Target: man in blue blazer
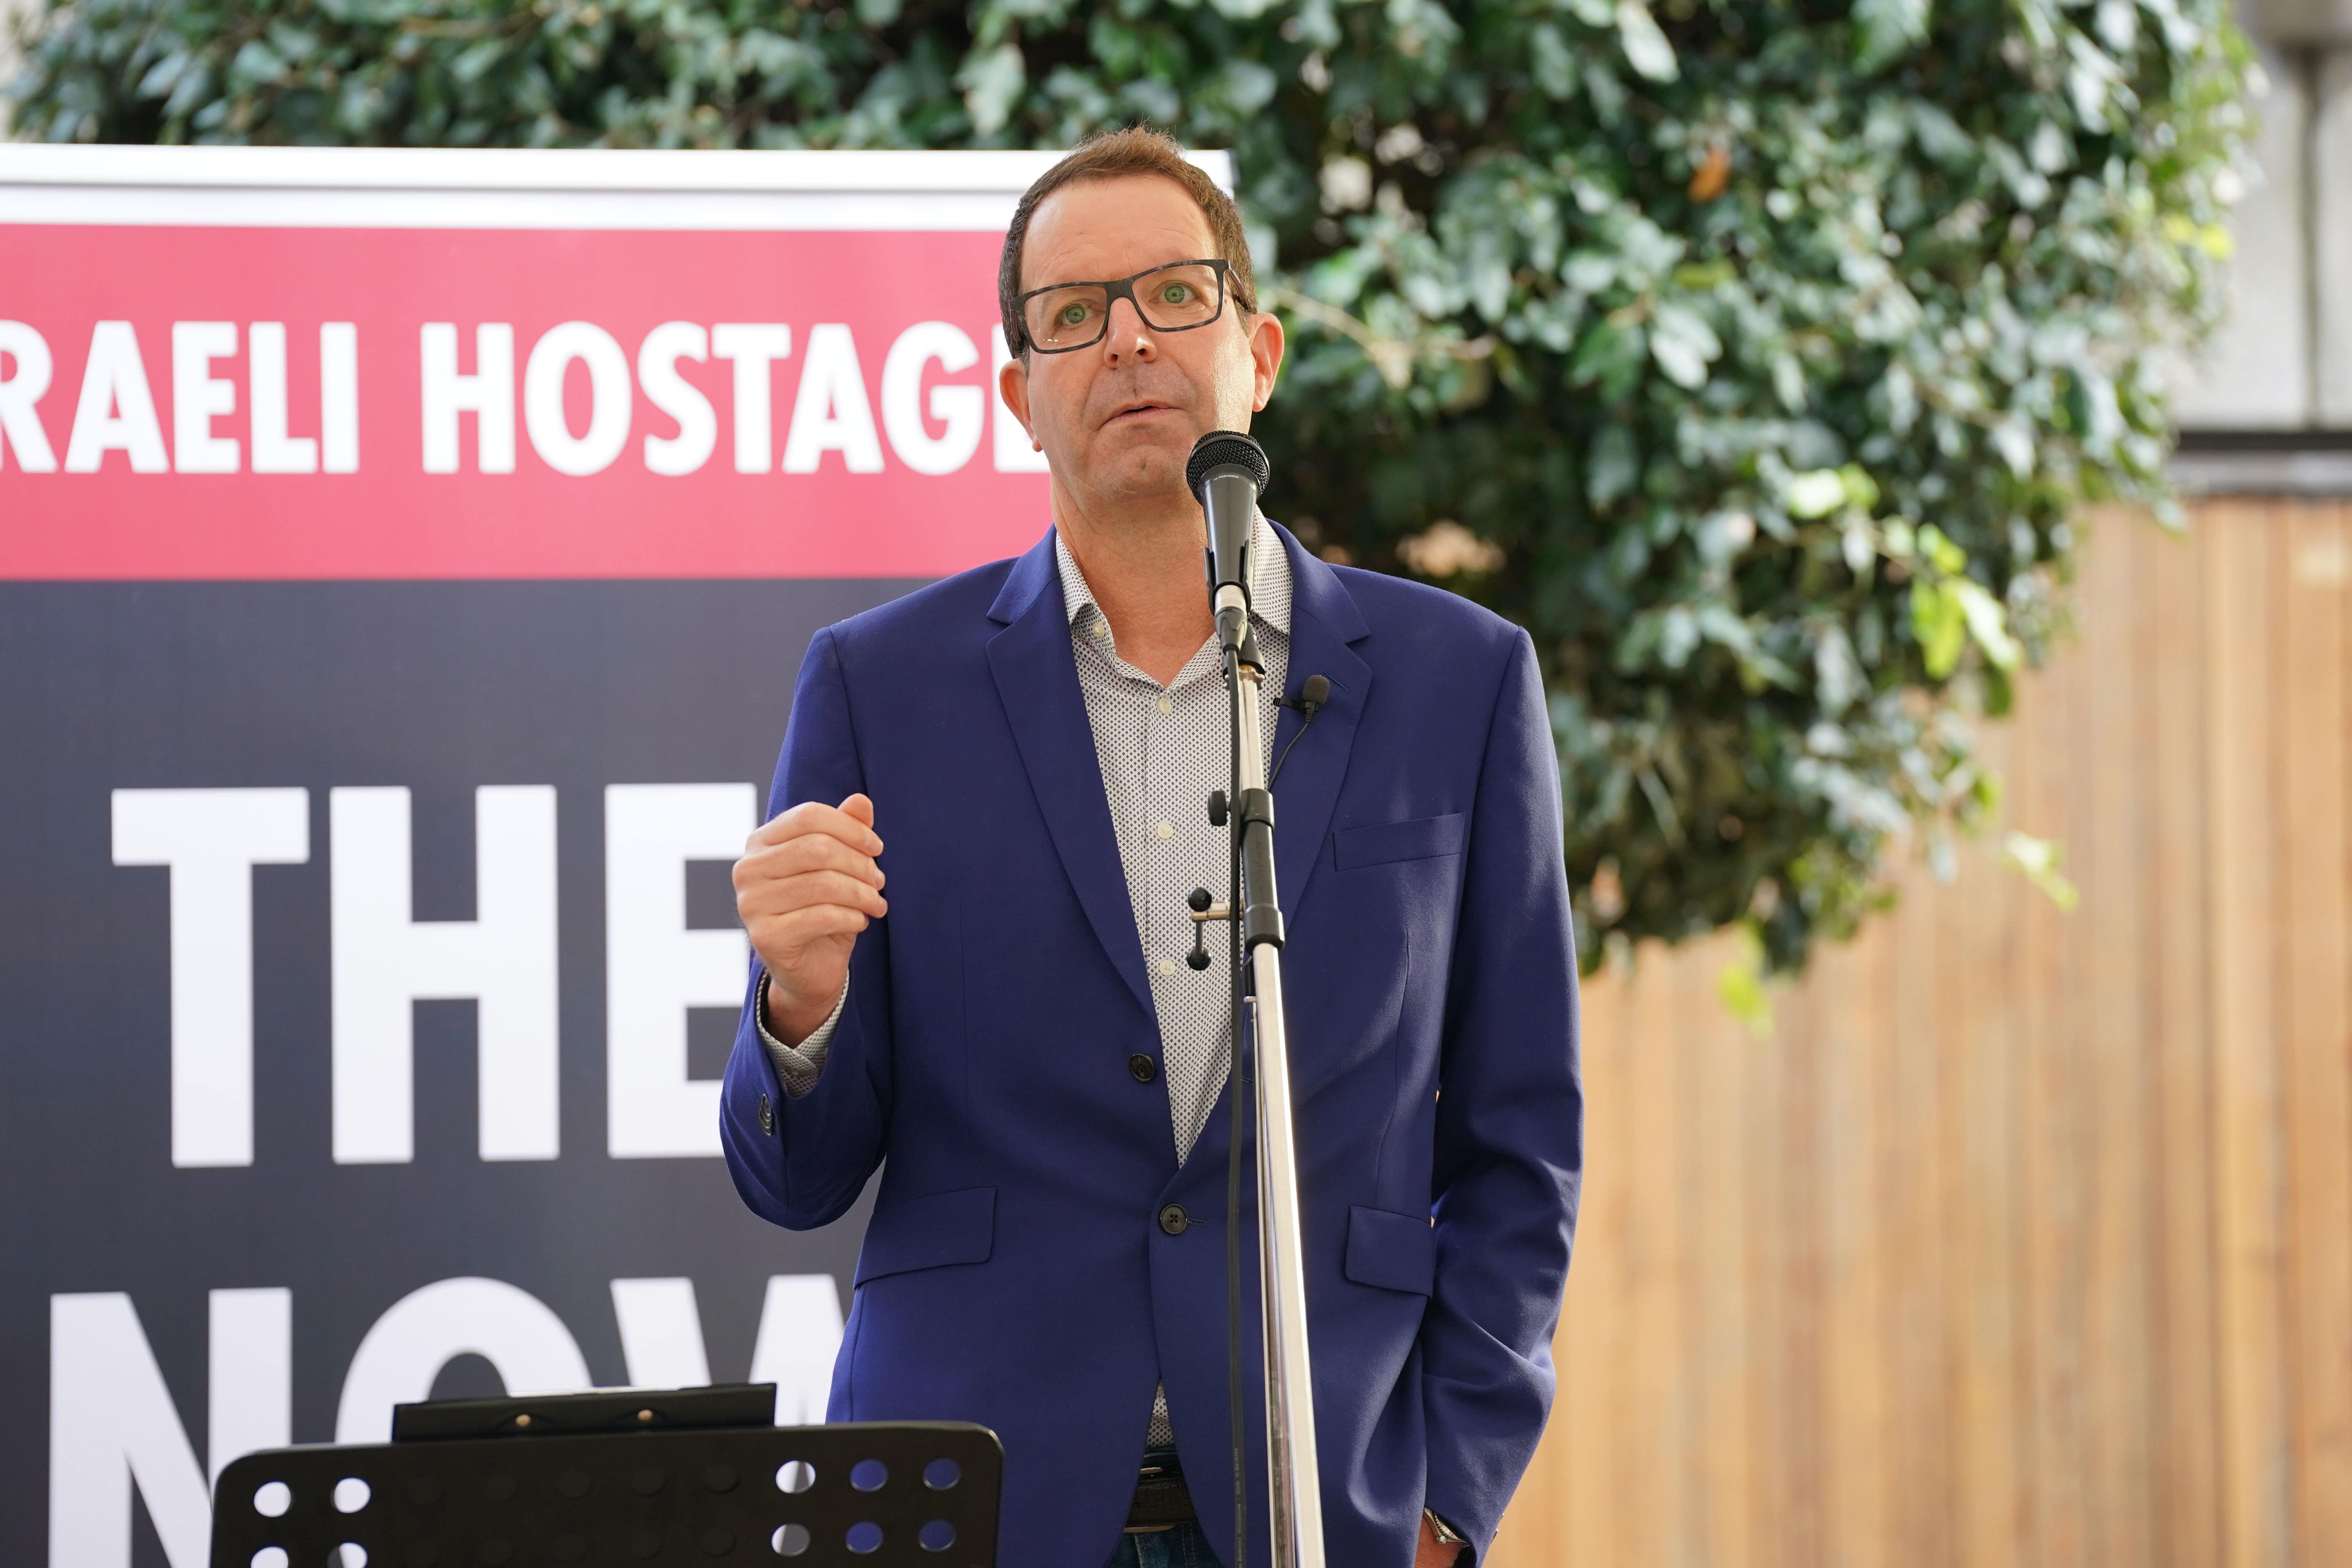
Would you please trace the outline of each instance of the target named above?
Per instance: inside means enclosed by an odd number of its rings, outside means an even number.
[[[1202,568],[1203,523],[1182,468],[1201,433],[1243,427],[1271,395],[1284,345],[1279,321],[1258,310],[1234,207],[1164,137],[1135,130],[1089,142],[1032,187],[1008,236],[1000,292],[1013,360],[1000,389],[1051,463],[1054,530],[1024,556],[968,572],[818,634],[802,667],[770,810],[735,873],[757,961],[721,1109],[730,1172],[755,1212],[793,1229],[835,1220],[883,1170],[832,1390],[834,1420],[966,1419],[994,1428],[1007,1455],[1000,1561],[1018,1568],[1234,1563],[1224,1233],[1229,984],[1222,939],[1196,971],[1184,894],[1196,881],[1222,892],[1225,837],[1202,809],[1230,753]],[[1524,631],[1432,587],[1326,563],[1261,520],[1254,549],[1252,616],[1276,692],[1328,681],[1321,707],[1279,713],[1276,840],[1325,1536],[1334,1568],[1431,1568],[1483,1553],[1535,1448],[1555,1385],[1549,1349],[1564,1284],[1582,1162],[1575,972],[1555,758],[1535,654]],[[1255,1237],[1244,1237],[1244,1324],[1253,1564],[1267,1560]]]

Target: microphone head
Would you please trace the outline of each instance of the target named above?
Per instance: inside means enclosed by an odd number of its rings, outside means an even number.
[[[1208,474],[1216,468],[1230,465],[1244,468],[1262,492],[1270,479],[1270,464],[1261,447],[1246,434],[1214,429],[1199,437],[1188,461],[1186,472],[1187,486],[1206,507],[1204,486]]]
[[[1331,688],[1329,680],[1320,673],[1307,677],[1301,689],[1301,701],[1308,707],[1318,707],[1328,700]]]

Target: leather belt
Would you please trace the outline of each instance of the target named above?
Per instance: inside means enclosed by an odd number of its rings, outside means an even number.
[[[1163,1531],[1181,1523],[1193,1521],[1197,1516],[1181,1472],[1172,1466],[1147,1466],[1140,1471],[1125,1529],[1126,1533],[1145,1533]]]

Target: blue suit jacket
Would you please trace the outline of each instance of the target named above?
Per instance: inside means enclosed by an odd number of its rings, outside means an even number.
[[[1221,1560],[1233,1562],[1223,1223],[1229,1121],[1223,1100],[1188,1162],[1177,1165],[1164,1076],[1139,1083],[1128,1058],[1161,1049],[1142,955],[1078,680],[1050,535],[1024,555],[961,574],[819,633],[802,667],[770,810],[865,791],[876,800],[892,912],[858,940],[846,1005],[818,1087],[799,1100],[783,1094],[747,1012],[726,1076],[721,1127],[732,1178],[751,1208],[784,1227],[813,1228],[841,1215],[883,1167],[830,1401],[833,1420],[966,1419],[994,1428],[1006,1450],[1001,1561],[1023,1568],[1100,1568],[1119,1540],[1157,1384],[1163,1379],[1192,1494]],[[1276,829],[1318,1442],[1329,1562],[1346,1568],[1404,1568],[1425,1503],[1484,1550],[1536,1446],[1555,1384],[1549,1348],[1563,1291],[1582,1162],[1576,984],[1555,755],[1532,646],[1520,629],[1449,594],[1315,559],[1283,532],[1295,580],[1290,683],[1321,672],[1333,691],[1278,780]],[[1253,1563],[1267,1556],[1253,1192],[1244,1200]],[[1196,1222],[1171,1236],[1154,1219],[1172,1202]],[[1277,750],[1299,722],[1282,710]]]

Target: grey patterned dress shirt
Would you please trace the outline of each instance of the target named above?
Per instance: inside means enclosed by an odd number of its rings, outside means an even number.
[[[1076,664],[1153,996],[1175,1148],[1181,1164],[1196,1142],[1226,1080],[1231,1043],[1229,944],[1222,924],[1209,928],[1210,967],[1195,972],[1185,962],[1193,940],[1187,896],[1198,887],[1223,900],[1229,891],[1228,834],[1208,823],[1204,806],[1211,791],[1229,787],[1231,717],[1214,640],[1209,638],[1166,687],[1118,656],[1112,633],[1066,544],[1056,535],[1055,551]],[[1276,714],[1271,694],[1286,690],[1292,596],[1291,571],[1280,542],[1262,516],[1254,528],[1250,551],[1252,625],[1263,665],[1261,742],[1269,763]],[[784,1046],[764,1027],[764,976],[757,1026],[787,1093],[805,1095],[817,1081],[847,990],[825,1022],[796,1048]],[[1156,1396],[1149,1439],[1155,1445],[1172,1443],[1163,1393]]]

